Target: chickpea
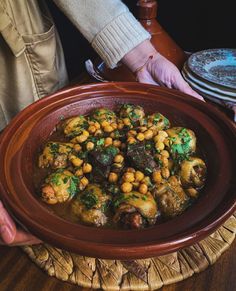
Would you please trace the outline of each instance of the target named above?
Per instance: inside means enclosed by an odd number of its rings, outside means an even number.
[[[82,167],[84,173],[90,173],[92,170],[92,165],[88,163],[84,163],[83,165],[83,169]]]
[[[115,138],[115,134],[114,131],[110,133],[110,137],[114,139]]]
[[[75,138],[77,142],[82,143],[87,140],[88,136],[87,136],[83,134],[80,135]]]
[[[131,192],[133,187],[131,183],[127,182],[124,182],[121,186],[121,188],[122,192],[126,193]]]
[[[110,125],[108,121],[107,120],[103,120],[101,123],[101,125],[104,129],[105,127]]]
[[[122,163],[124,161],[124,157],[121,155],[119,154],[115,156],[114,161],[116,163]]]
[[[168,167],[169,162],[168,158],[164,157],[162,157],[161,161],[162,159],[162,163],[164,167]]]
[[[83,161],[83,160],[79,158],[74,155],[71,155],[69,158],[71,162],[72,162],[74,166],[79,167],[82,165]]]
[[[84,176],[80,181],[79,187],[81,191],[82,190],[89,184],[89,180]]]
[[[107,137],[106,139],[105,137],[105,146],[107,146],[112,145],[113,141],[111,137]]]
[[[168,151],[167,150],[163,150],[159,153],[164,157],[169,158],[169,156],[170,156]]]
[[[113,131],[115,129],[110,125],[108,125],[104,127],[104,131],[109,133]]]
[[[88,137],[89,136],[89,132],[87,130],[83,130],[82,135],[83,133],[83,135]]]
[[[95,133],[97,129],[94,125],[90,125],[88,129],[89,132],[91,133]]]
[[[152,139],[153,135],[153,131],[149,129],[148,130],[144,132],[144,136],[146,140],[148,140]]]
[[[161,171],[159,170],[154,172],[153,171],[152,178],[155,183],[156,183],[160,184],[162,180]]]
[[[140,171],[136,171],[135,174],[135,181],[140,182],[142,179],[143,181],[144,175],[141,171]]]
[[[118,175],[116,173],[112,172],[110,172],[108,179],[110,183],[114,183],[117,182],[118,178]]]
[[[113,144],[115,147],[120,147],[121,145],[121,141],[119,140],[115,140],[114,139]]]
[[[127,172],[122,176],[124,177],[122,177],[125,182],[134,182],[135,179],[134,174],[135,173]]]
[[[124,125],[128,126],[131,125],[131,122],[129,118],[124,118],[123,121]]]
[[[94,124],[94,125],[96,129],[100,129],[100,125],[99,122],[95,121]]]
[[[164,179],[165,178],[169,178],[170,174],[170,172],[168,168],[162,168],[161,173]]]
[[[117,126],[119,130],[123,129],[124,125],[123,123],[118,123],[118,126]]]
[[[126,170],[126,172],[133,173],[135,173],[135,169],[131,167],[128,167]]]
[[[157,135],[155,135],[153,139],[156,144],[159,140],[159,136]]]
[[[95,146],[93,142],[88,142],[86,145],[86,149],[89,151],[94,149],[94,145]]]
[[[73,147],[76,152],[77,152],[81,151],[82,147],[78,144],[75,144],[74,147]]]
[[[143,141],[145,138],[144,134],[142,133],[138,133],[136,137],[139,141]]]
[[[83,175],[83,172],[82,168],[79,168],[75,173],[76,177],[77,175],[78,177]]]
[[[127,142],[130,144],[132,144],[136,143],[136,139],[133,137],[128,137]]]
[[[162,150],[166,147],[165,146],[163,142],[159,141],[157,143],[156,141],[155,147],[156,149],[161,151]]]
[[[127,136],[130,137],[128,136],[133,136],[137,135],[137,131],[133,130],[129,130]]]
[[[139,192],[142,194],[146,194],[148,190],[148,186],[147,185],[142,183],[143,184],[140,184],[139,188]]]

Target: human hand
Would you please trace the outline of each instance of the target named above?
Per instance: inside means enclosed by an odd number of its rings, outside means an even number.
[[[156,51],[149,40],[146,40],[139,45],[128,53],[125,56],[122,60],[123,63],[129,67],[131,71],[135,73],[138,81],[142,83],[152,84],[166,87],[179,90],[184,93],[191,95],[196,98],[205,101],[197,92],[192,89],[189,85],[183,78],[180,72],[176,66]]]
[[[41,241],[32,235],[21,229],[17,229],[16,226],[14,222],[4,207],[1,201],[0,202],[0,244],[11,246],[22,245],[28,245],[37,244],[41,242]]]

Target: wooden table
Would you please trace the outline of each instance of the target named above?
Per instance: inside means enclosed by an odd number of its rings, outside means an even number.
[[[20,291],[34,291],[41,290],[39,291],[51,290],[64,291],[80,290],[87,291],[92,289],[81,288],[71,284],[60,281],[54,277],[50,277],[34,264],[22,250],[18,247],[8,247],[0,246],[0,291],[11,291],[15,290]],[[215,264],[209,267],[203,272],[194,275],[190,278],[178,283],[169,285],[158,290],[163,291],[236,291],[236,281],[235,277],[236,263],[236,239],[231,246],[219,259]],[[78,79],[84,83],[89,81],[88,76],[84,75]]]

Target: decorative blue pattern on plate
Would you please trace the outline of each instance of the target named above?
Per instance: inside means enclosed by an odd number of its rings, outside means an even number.
[[[233,89],[236,89],[236,49],[219,48],[221,49],[210,49],[197,52],[192,54],[189,58],[187,62],[188,66],[191,70],[193,72],[201,78],[209,81],[216,84]]]
[[[223,87],[217,85],[207,81],[204,81],[201,79],[196,75],[191,73],[191,71],[187,68],[186,63],[183,67],[182,72],[189,80],[194,82],[198,85],[202,86],[204,88],[217,93],[222,94],[227,97],[232,97],[236,98],[236,90],[230,90],[227,88],[223,89]]]
[[[208,88],[205,88],[191,80],[184,72],[185,71],[182,71],[182,75],[184,78],[192,88],[196,91],[201,95],[204,97],[205,96],[211,96],[212,98],[216,98],[220,100],[228,101],[232,102],[236,104],[236,98],[229,96],[224,95],[207,89]]]

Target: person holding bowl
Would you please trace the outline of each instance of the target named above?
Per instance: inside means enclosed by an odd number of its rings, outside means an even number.
[[[0,4],[0,70],[1,74],[0,93],[0,130],[2,130],[13,117],[24,108],[33,102],[64,87],[68,81],[62,46],[55,26],[46,4],[42,1],[32,0],[10,1],[2,0]],[[151,36],[134,17],[127,7],[119,0],[111,0],[107,1],[99,0],[72,0],[68,1],[54,0],[56,4],[68,17],[90,43],[93,48],[104,61],[109,68],[114,68],[120,62],[127,66],[136,76],[137,81],[176,89],[202,100],[204,100],[185,82],[176,66],[155,50],[150,41]],[[17,228],[13,220],[0,201],[0,239],[2,244],[11,245],[19,245],[39,243],[40,241],[32,235],[25,231]]]

